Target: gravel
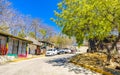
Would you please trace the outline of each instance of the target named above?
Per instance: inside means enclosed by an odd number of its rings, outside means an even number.
[[[54,66],[61,66],[65,68],[68,68],[69,73],[70,72],[74,72],[75,74],[86,75],[103,75],[99,73],[97,73],[88,69],[86,69],[80,66],[77,66],[71,63],[69,63],[69,58],[71,57],[65,57],[67,58],[63,57],[65,58],[58,58],[60,59],[56,58],[58,59],[49,60],[48,62],[52,64]]]
[[[3,64],[10,61],[14,60],[16,58],[13,56],[0,56],[0,64]]]

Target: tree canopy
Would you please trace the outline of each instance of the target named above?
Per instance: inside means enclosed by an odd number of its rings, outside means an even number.
[[[115,30],[113,29],[118,29],[116,30],[120,31],[120,18],[119,20],[120,12],[120,0],[63,0],[59,3],[58,4],[58,10],[55,11],[55,18],[51,18],[56,24],[62,28],[62,32],[67,35],[71,37],[74,36],[76,39],[78,44],[80,45],[85,37],[87,39],[93,38],[97,38],[96,37],[101,40],[110,35],[111,31]]]
[[[40,29],[39,31],[42,36],[43,41],[46,37],[47,33],[48,32],[44,29]]]
[[[50,37],[49,41],[55,44],[55,46],[59,47],[60,48],[66,48],[71,45],[73,45],[73,41],[75,41],[72,37],[70,40],[70,38],[64,35],[55,35],[51,37]]]

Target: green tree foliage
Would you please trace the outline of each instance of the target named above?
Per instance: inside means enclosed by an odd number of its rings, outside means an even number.
[[[29,36],[36,39],[35,32],[29,32]]]
[[[18,35],[19,37],[24,38],[26,37],[26,35],[23,29],[18,33]]]
[[[52,20],[58,25],[62,28],[62,32],[65,34],[66,34],[71,37],[71,36],[75,36],[76,39],[78,44],[80,45],[83,41],[84,38],[89,39],[95,38],[96,37],[101,40],[108,36],[112,30],[116,28],[116,29],[120,31],[120,26],[119,28],[120,22],[120,18],[119,20],[120,12],[120,1],[118,0],[62,0],[59,4],[58,2],[58,7],[59,11],[55,11],[55,16],[57,16],[53,19],[52,17],[51,20]]]
[[[117,30],[119,34],[112,42],[112,46],[113,47],[109,48],[106,46],[105,46],[108,52],[108,60],[110,60],[111,50],[113,50],[117,42],[120,38],[120,17],[119,19],[120,13],[120,0],[62,0],[59,4],[58,2],[58,7],[59,11],[55,11],[55,16],[57,17],[50,19],[52,20],[58,25],[62,28],[62,32],[65,34],[66,34],[71,37],[72,36],[74,36],[75,37],[78,44],[80,45],[83,41],[84,38],[89,39],[95,39],[102,40],[107,37],[111,35],[110,33],[115,29]]]
[[[51,37],[50,37],[49,41],[54,43],[57,47],[61,48],[65,48],[69,46],[73,45],[73,39],[72,38],[70,39],[69,37],[65,36],[61,35],[63,36],[59,35],[55,35]]]
[[[0,25],[0,32],[9,33],[9,31],[10,31],[8,26],[6,25]]]
[[[40,29],[39,31],[42,36],[42,40],[44,40],[47,34],[47,31],[44,29]]]

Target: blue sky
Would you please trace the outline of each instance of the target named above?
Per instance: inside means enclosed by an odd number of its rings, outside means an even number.
[[[53,29],[58,32],[60,31],[60,29],[55,23],[50,20],[51,17],[54,17],[54,13],[53,12],[56,8],[57,10],[57,3],[61,1],[59,0],[10,0],[8,1],[12,2],[12,6],[16,9],[21,13],[27,15],[31,15],[32,18],[38,18],[42,19],[42,21],[46,24],[51,26],[55,28]]]

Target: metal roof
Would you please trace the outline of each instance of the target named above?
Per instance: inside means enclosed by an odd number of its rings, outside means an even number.
[[[6,33],[0,32],[0,35],[4,35],[3,36],[15,38],[21,40],[26,41],[30,43],[33,43],[31,42],[33,41],[29,40],[16,36]]]
[[[27,40],[31,40],[33,43],[33,45],[39,45],[40,46],[41,45],[39,41],[31,37],[26,37]]]

